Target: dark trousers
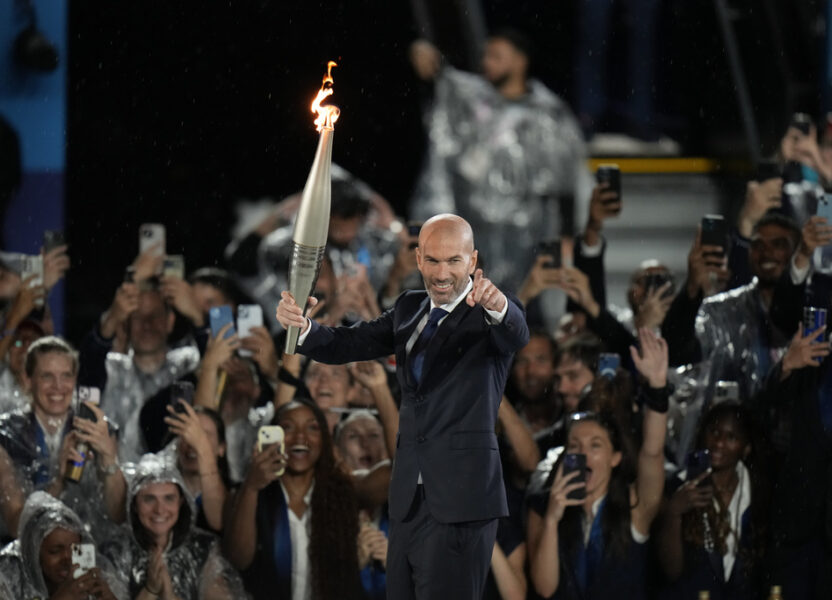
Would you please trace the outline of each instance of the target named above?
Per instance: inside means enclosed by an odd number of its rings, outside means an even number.
[[[434,600],[438,599],[471,600],[481,600],[495,542],[498,523],[496,519],[447,524],[441,523],[430,514],[425,499],[423,486],[419,485],[408,515],[401,521],[391,518],[387,566],[387,600]]]

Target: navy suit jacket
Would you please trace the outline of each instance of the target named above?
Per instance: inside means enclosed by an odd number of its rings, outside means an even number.
[[[433,517],[444,524],[497,518],[508,514],[501,466],[495,429],[498,411],[513,354],[528,343],[529,333],[522,307],[517,300],[509,296],[507,313],[500,324],[488,324],[483,306],[471,307],[463,300],[442,322],[426,349],[421,381],[418,385],[410,373],[406,345],[422,317],[429,311],[430,301],[425,291],[408,291],[399,297],[394,306],[375,320],[350,327],[327,328],[314,323],[299,351],[320,362],[333,364],[372,359],[395,354],[398,377],[402,392],[396,453],[389,495],[390,516],[399,521],[406,516],[416,491],[418,476],[421,471],[427,505]]]

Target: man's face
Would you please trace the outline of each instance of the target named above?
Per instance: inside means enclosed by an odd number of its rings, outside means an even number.
[[[173,323],[172,314],[168,312],[161,295],[154,291],[143,291],[139,298],[139,308],[130,316],[130,337],[131,345],[137,353],[152,353],[165,349],[167,342],[167,338],[172,328]]]
[[[29,382],[32,399],[36,413],[46,417],[64,418],[70,408],[76,383],[76,375],[71,357],[63,352],[47,352],[38,356],[32,376]]]
[[[204,313],[208,313],[211,308],[223,305],[233,305],[230,299],[224,295],[222,291],[215,287],[206,283],[200,282],[195,282],[192,286],[197,303]]]
[[[25,328],[16,332],[13,339],[12,345],[9,350],[9,367],[11,372],[17,377],[21,377],[23,374],[26,354],[31,343],[42,337],[35,329]]]
[[[316,362],[311,362],[306,372],[305,383],[313,400],[326,416],[331,433],[340,420],[341,414],[330,409],[346,408],[348,403],[348,396],[350,388],[350,376],[346,365],[329,365]]]
[[[512,370],[513,381],[518,390],[529,400],[541,400],[548,390],[552,389],[555,377],[554,360],[551,344],[544,338],[535,335],[524,348],[517,353]]]
[[[183,499],[178,486],[174,483],[166,482],[148,483],[136,493],[135,505],[138,518],[142,526],[156,539],[166,539],[170,532],[178,521],[180,509]]]
[[[777,282],[788,264],[794,250],[794,246],[791,232],[787,229],[776,224],[770,224],[759,228],[752,239],[749,255],[750,266],[753,274],[758,277],[761,283],[771,285]]]
[[[512,77],[519,75],[525,79],[525,74],[528,64],[527,57],[506,40],[499,38],[492,38],[487,42],[482,61],[483,76],[495,87],[499,88]]]
[[[457,298],[465,289],[476,266],[477,251],[473,250],[471,240],[467,239],[454,228],[438,226],[424,229],[420,238],[420,245],[416,251],[417,265],[423,277],[426,290],[436,305],[446,304]]]
[[[330,219],[328,241],[338,247],[346,247],[357,237],[363,220],[361,216],[348,217],[332,216]]]
[[[345,426],[339,437],[339,447],[347,467],[352,471],[359,469],[369,469],[387,457],[384,441],[384,436],[381,424],[373,418],[363,418],[353,421]]]
[[[558,393],[562,396],[564,404],[564,409],[569,413],[576,411],[581,398],[581,393],[587,385],[591,384],[594,379],[594,373],[583,363],[565,354],[556,368],[555,372],[558,388]]]
[[[72,563],[72,545],[81,543],[81,538],[79,534],[62,528],[57,528],[44,538],[41,544],[39,555],[41,571],[45,581],[53,587],[58,587],[71,577]]]

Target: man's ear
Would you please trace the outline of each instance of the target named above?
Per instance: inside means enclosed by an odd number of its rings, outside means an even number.
[[[469,270],[469,275],[474,273],[477,267],[478,261],[478,251],[474,250],[471,255],[470,265]]]
[[[422,267],[422,260],[421,249],[418,245],[415,249],[415,255],[418,269],[421,271]]]

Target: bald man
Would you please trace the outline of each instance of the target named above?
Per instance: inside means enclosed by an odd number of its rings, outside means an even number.
[[[283,292],[276,316],[283,326],[300,327],[299,351],[323,363],[339,363],[367,360],[395,354],[398,378],[402,392],[397,443],[389,498],[390,536],[387,566],[387,597],[395,600],[446,598],[480,600],[496,537],[497,519],[508,514],[495,430],[499,405],[513,354],[528,343],[529,333],[520,302],[503,294],[477,267],[477,253],[470,224],[456,215],[442,214],[427,220],[421,230],[415,257],[427,291],[407,291],[398,298],[394,306],[374,321],[347,328],[326,328],[305,317],[289,292]]]

